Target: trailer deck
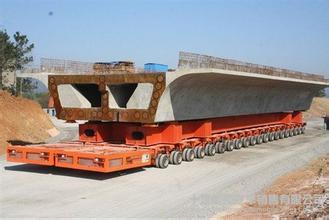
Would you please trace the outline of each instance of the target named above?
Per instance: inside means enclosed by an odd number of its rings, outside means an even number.
[[[191,161],[195,158],[202,158],[206,156],[214,156],[216,152],[221,153],[232,150],[264,143],[304,133],[305,125],[302,120],[302,112],[292,112],[288,113],[275,113],[258,115],[236,116],[194,121],[175,122],[159,124],[120,123],[116,122],[89,122],[79,125],[79,141],[75,141],[52,144],[41,144],[21,146],[8,145],[7,150],[7,161],[60,167],[101,172],[110,172],[154,165],[159,168],[166,168],[169,163],[177,165],[184,161]]]
[[[54,144],[45,144],[22,146],[9,146],[7,149],[7,161],[27,163],[76,169],[104,172],[109,172],[151,165],[151,156],[153,153],[152,149],[148,149],[123,145],[117,145],[106,143],[86,143],[79,141],[74,142],[66,142]]]

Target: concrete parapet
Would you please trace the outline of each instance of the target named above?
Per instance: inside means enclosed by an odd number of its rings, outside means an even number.
[[[325,79],[323,75],[319,75],[306,73],[284,69],[268,66],[243,62],[231,59],[226,59],[192,53],[186,52],[179,52],[179,63],[178,68],[183,69],[192,69],[207,68],[229,70],[250,73],[264,74],[265,75],[283,77],[300,79],[325,82],[329,82],[329,81]]]

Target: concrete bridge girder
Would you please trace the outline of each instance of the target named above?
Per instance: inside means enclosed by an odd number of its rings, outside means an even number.
[[[161,97],[155,119],[156,122],[179,120],[188,120],[229,116],[291,111],[303,111],[309,108],[313,98],[319,89],[326,87],[328,84],[319,82],[303,81],[303,80],[272,77],[256,74],[249,74],[223,70],[200,69],[198,70],[185,70],[167,74],[167,84],[166,89]]]

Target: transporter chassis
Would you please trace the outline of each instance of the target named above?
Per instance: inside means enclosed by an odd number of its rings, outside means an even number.
[[[132,122],[99,122],[91,121],[79,125],[79,140],[75,141],[52,144],[42,144],[23,146],[16,146],[8,145],[7,150],[7,157],[8,161],[86,170],[106,173],[140,167],[155,166],[159,168],[166,168],[170,164],[178,165],[185,161],[190,162],[196,158],[200,158],[230,151],[289,137],[304,133],[306,124],[302,121],[302,112],[271,113],[253,115],[218,117],[220,118],[147,124]]]

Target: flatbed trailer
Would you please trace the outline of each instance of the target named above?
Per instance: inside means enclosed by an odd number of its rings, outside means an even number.
[[[170,164],[178,165],[185,161],[192,161],[196,158],[200,158],[239,149],[304,133],[305,127],[301,113],[309,108],[313,98],[320,90],[329,86],[329,80],[320,75],[309,74],[260,65],[183,52],[180,56],[178,70],[163,72],[134,72],[133,69],[119,71],[111,69],[111,65],[97,64],[95,71],[87,74],[61,75],[48,75],[48,86],[50,94],[53,99],[57,118],[68,121],[83,120],[89,121],[79,125],[79,141],[22,146],[7,146],[7,160],[11,161],[102,172],[110,172],[140,167],[154,166],[165,169]]]
[[[207,156],[213,156],[217,153],[222,153],[247,147],[297,135],[304,133],[305,127],[301,112],[292,112],[288,113],[276,113],[256,115],[224,117],[213,119],[155,124],[149,124],[109,122],[88,122],[79,126],[79,140],[75,141],[52,144],[42,144],[23,146],[16,146],[8,145],[7,150],[7,161],[25,163],[93,171],[106,173],[140,167],[155,166],[159,168],[167,168],[169,163],[177,165],[185,161],[189,162],[197,158],[203,158]]]

